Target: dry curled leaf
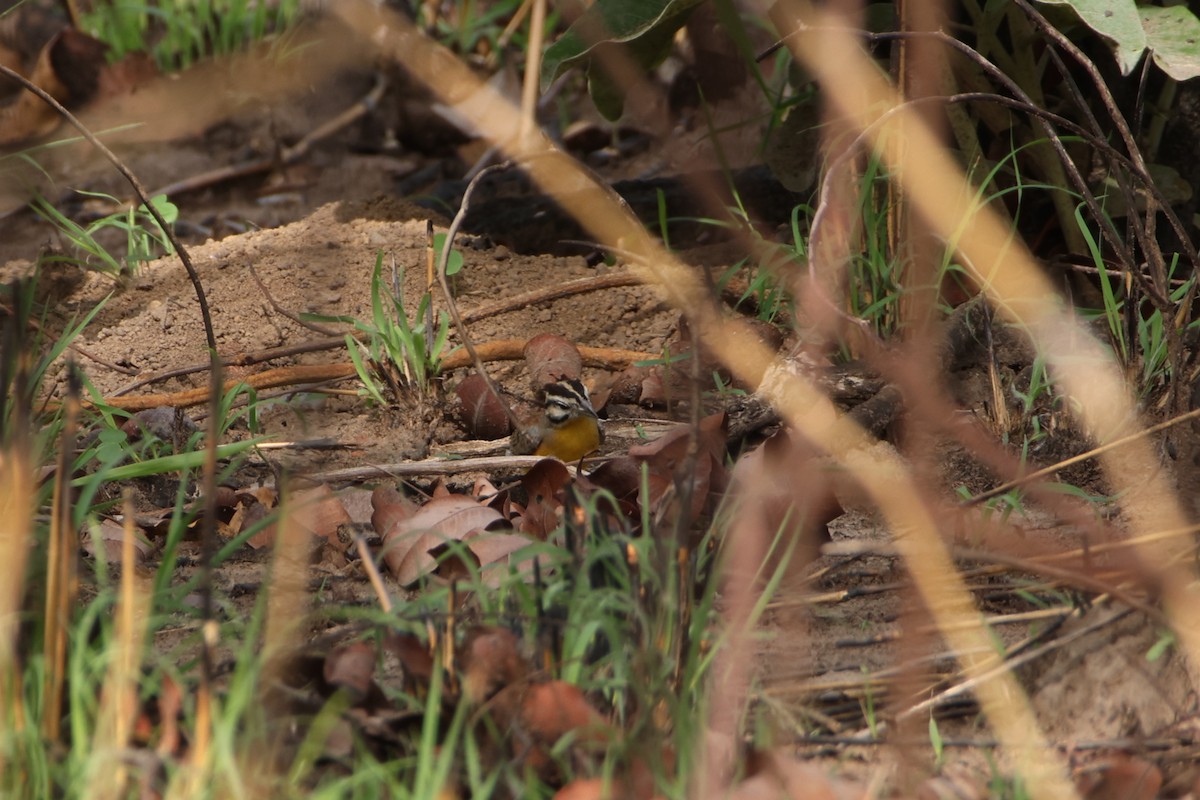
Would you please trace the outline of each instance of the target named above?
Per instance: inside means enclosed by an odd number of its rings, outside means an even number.
[[[477,558],[481,567],[493,564],[508,564],[511,556],[530,545],[531,539],[527,536],[500,531],[492,532],[475,530],[468,534],[463,540],[468,543],[470,550]],[[507,569],[489,569],[482,572],[481,579],[486,586],[498,587],[507,577]]]
[[[526,364],[530,377],[531,387],[534,393],[540,392],[545,385],[563,379],[579,379],[582,373],[582,358],[576,346],[564,337],[554,334],[541,334],[529,340],[524,349]]]
[[[605,489],[615,498],[623,515],[630,519],[639,518],[638,496],[641,488],[641,462],[629,456],[623,456],[607,460],[580,481],[581,485]]]
[[[438,564],[435,553],[448,542],[463,540],[471,531],[484,530],[494,523],[503,521],[498,512],[470,497],[459,495],[444,495],[433,499],[410,516],[396,520],[385,530],[380,531],[384,541],[383,559],[398,581],[407,586],[435,570]]]
[[[350,524],[352,520],[342,503],[341,499],[326,483],[312,489],[295,493],[291,505],[291,513],[295,514],[295,520],[313,535],[324,539],[335,546],[338,542],[338,527]]]
[[[103,559],[110,563],[119,564],[122,559],[122,549],[126,534],[124,526],[115,520],[106,518],[101,520],[97,530],[91,527],[82,537],[82,548],[89,555],[95,557],[103,550]],[[152,545],[144,539],[140,529],[133,528],[134,564],[141,564],[153,549]]]
[[[517,526],[521,533],[539,540],[545,540],[548,534],[558,526],[562,504],[562,491],[570,481],[570,474],[567,468],[561,461],[551,458],[546,458],[534,465],[523,477],[521,482],[527,498],[526,503],[518,521]]]
[[[426,687],[431,679],[435,665],[427,644],[415,635],[407,633],[394,633],[384,638],[383,643],[384,649],[398,659],[403,670],[407,688],[412,691],[419,687]]]
[[[95,94],[99,76],[106,68],[106,56],[107,46],[95,38],[71,29],[63,29],[43,47],[29,76],[29,80],[69,108],[78,108]],[[58,114],[35,95],[23,90],[14,102],[0,111],[0,145],[10,146],[31,138],[51,132],[61,122]]]
[[[484,378],[477,374],[471,374],[459,383],[455,390],[457,404],[455,408],[459,421],[469,436],[476,439],[491,440],[500,439],[510,434],[512,426],[510,418],[499,398],[492,392]]]
[[[680,480],[690,481],[691,504],[688,512],[692,520],[702,514],[712,501],[724,491],[728,481],[724,466],[725,450],[724,413],[718,413],[701,419],[695,435],[688,426],[680,426],[651,442],[630,447],[628,455],[646,463],[648,467],[649,497],[642,498],[642,502],[658,512],[660,505],[672,497],[668,492]],[[680,468],[688,457],[695,437],[695,460],[683,476]]]
[[[1162,772],[1154,765],[1141,759],[1117,753],[1098,764],[1090,765],[1086,771],[1077,778],[1077,786],[1085,800],[1155,800],[1163,783]]]
[[[376,649],[371,643],[359,641],[335,648],[325,659],[323,674],[324,679],[330,686],[344,691],[350,699],[350,705],[358,705],[371,693],[377,657]]]
[[[567,758],[601,750],[611,741],[614,732],[600,713],[593,707],[579,687],[561,680],[552,680],[523,687],[511,687],[508,691],[522,693],[519,718],[514,729],[514,755],[523,756],[523,765],[536,771],[545,779],[553,779],[556,775],[556,760],[553,754],[560,739],[570,734],[571,738]]]
[[[480,626],[469,631],[460,649],[460,661],[462,669],[461,687],[464,699],[473,704],[479,704],[493,697],[503,689],[525,679],[529,671],[529,665],[519,652],[519,640],[512,632],[504,628],[488,626]]]
[[[781,536],[785,548],[794,541],[794,564],[805,565],[815,558],[821,545],[831,541],[827,524],[844,513],[835,493],[828,465],[820,459],[816,450],[801,438],[790,436],[786,430],[780,430],[763,444],[741,457],[734,466],[730,492],[739,502],[736,513],[740,521],[750,523],[767,537]]]

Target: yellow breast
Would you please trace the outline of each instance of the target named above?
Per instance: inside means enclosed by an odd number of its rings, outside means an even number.
[[[598,420],[592,416],[582,415],[568,420],[559,426],[546,426],[535,454],[541,456],[553,456],[565,462],[573,462],[598,449],[602,441],[601,433]]]

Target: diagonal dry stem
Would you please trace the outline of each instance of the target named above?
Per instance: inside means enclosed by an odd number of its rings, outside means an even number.
[[[790,424],[828,452],[869,494],[889,522],[895,541],[940,632],[957,653],[967,676],[986,674],[1002,661],[941,539],[932,512],[921,500],[912,474],[892,451],[872,446],[874,440],[847,418],[811,383],[789,371],[743,324],[721,318],[700,281],[652,239],[624,209],[578,165],[540,137],[518,140],[519,112],[401,19],[361,4],[345,3],[336,8],[342,20],[397,59],[471,119],[490,138],[526,167],[535,181],[586,227],[595,240],[638,254],[637,272],[687,315],[694,331],[739,380],[764,392]],[[878,151],[884,138],[902,136],[909,142],[891,167],[914,208],[946,241],[957,241],[980,286],[1009,318],[1021,324],[1050,360],[1055,375],[1092,433],[1103,443],[1137,429],[1131,399],[1110,356],[1073,318],[1022,247],[987,209],[972,205],[974,190],[918,118],[906,110],[878,119],[901,101],[847,32],[820,25],[822,18],[805,10],[811,24],[794,39],[796,53],[855,127],[862,131],[877,124],[870,139]],[[1014,676],[1000,670],[992,680],[979,683],[975,691],[993,728],[1035,797],[1077,797],[1063,764],[1048,745]],[[1200,653],[1200,629],[1180,614],[1190,603],[1189,572],[1171,565],[1175,550],[1170,543],[1146,539],[1141,551],[1151,564],[1162,569],[1164,598],[1192,664]],[[1152,479],[1141,492],[1125,497],[1124,507],[1137,532],[1183,527],[1180,509],[1164,480]],[[1102,457],[1104,467],[1115,485],[1127,487],[1151,472],[1154,457],[1146,443],[1138,439]],[[798,15],[776,17],[790,30]]]

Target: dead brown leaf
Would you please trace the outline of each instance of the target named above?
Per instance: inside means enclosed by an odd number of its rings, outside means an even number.
[[[393,633],[383,640],[383,647],[399,660],[404,672],[406,687],[411,691],[415,691],[417,687],[427,687],[432,677],[435,666],[427,644],[415,635],[406,633]]]
[[[97,530],[91,527],[82,536],[82,548],[90,556],[97,557],[102,549],[103,557],[109,564],[120,564],[122,557],[122,545],[126,537],[124,525],[112,519],[104,518],[100,522]],[[154,548],[144,537],[139,529],[134,528],[134,556],[135,564],[141,565]]]
[[[843,513],[827,466],[813,447],[781,430],[760,446],[741,457],[734,466],[730,492],[746,500],[744,513],[758,514],[759,528],[769,536],[779,535],[784,548],[794,542],[798,548],[793,563],[806,564],[816,557],[820,545],[831,541],[827,524]]]
[[[1091,765],[1077,780],[1077,787],[1087,800],[1155,800],[1163,783],[1162,772],[1154,765],[1141,759],[1123,754],[1117,754],[1098,764]]]
[[[463,540],[471,531],[482,530],[503,519],[497,511],[467,496],[447,494],[435,497],[410,516],[394,520],[388,529],[380,531],[384,541],[383,559],[395,577],[404,585],[410,585],[437,568],[437,559],[433,553],[448,542]]]
[[[690,481],[691,502],[688,511],[689,519],[695,519],[702,515],[711,502],[724,491],[728,481],[724,465],[725,448],[724,413],[718,413],[702,419],[695,434],[695,460],[685,476],[681,467],[688,458],[693,439],[693,431],[687,426],[681,426],[646,444],[630,446],[629,455],[647,464],[649,469],[648,483],[650,496],[640,499],[657,514],[662,510],[661,505],[678,481]]]
[[[352,519],[342,504],[341,498],[326,484],[308,490],[295,492],[291,509],[296,521],[315,536],[324,539],[332,545],[338,545],[338,527],[352,523]]]
[[[572,481],[567,467],[559,460],[547,457],[534,465],[523,477],[521,483],[527,497],[527,502],[519,516],[517,527],[520,532],[542,541],[559,525],[564,489]]]
[[[491,390],[483,377],[477,374],[472,374],[463,379],[454,390],[457,401],[455,408],[459,421],[469,436],[476,439],[491,440],[500,439],[510,434],[512,428],[510,419],[502,403]]]
[[[593,707],[579,687],[561,680],[551,680],[532,684],[527,687],[511,686],[505,692],[521,693],[519,717],[513,731],[514,755],[521,756],[524,764],[536,771],[546,780],[553,780],[557,775],[556,759],[552,754],[559,740],[571,733],[573,737],[565,758],[578,761],[576,757],[601,749],[613,738],[615,732],[599,712]]]
[[[564,337],[556,334],[545,333],[536,336],[529,340],[524,349],[526,365],[529,372],[531,388],[535,394],[541,391],[546,384],[553,383],[561,379],[580,379],[582,372],[582,358],[576,346]]]
[[[335,689],[343,690],[347,695],[352,706],[361,703],[371,692],[374,685],[374,675],[377,658],[376,648],[368,642],[356,641],[336,648],[328,654],[324,662],[323,675],[325,682]]]
[[[468,632],[460,649],[462,695],[467,702],[477,705],[493,697],[503,689],[525,679],[529,671],[529,665],[520,653],[519,639],[512,632],[504,628],[489,626],[479,626]]]

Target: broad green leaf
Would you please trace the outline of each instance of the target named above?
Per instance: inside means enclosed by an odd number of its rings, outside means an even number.
[[[1200,19],[1184,5],[1169,7],[1143,6],[1139,10],[1148,45],[1157,66],[1178,82],[1200,76]]]
[[[173,223],[178,220],[179,212],[178,207],[174,204],[170,202],[165,194],[160,194],[150,199],[150,204],[156,208],[164,219],[169,224]],[[145,211],[144,205],[140,210]]]
[[[623,92],[599,66],[603,61],[601,48],[624,45],[627,57],[631,58],[640,69],[647,70],[657,65],[668,54],[675,34],[685,23],[689,14],[703,0],[598,0],[544,53],[542,77],[544,83],[551,81],[567,69],[577,65],[583,66],[588,74],[589,90],[597,107],[606,117],[613,119],[620,115],[623,105]]]
[[[1041,0],[1048,5],[1066,5],[1072,8],[1087,26],[1113,43],[1117,60],[1122,73],[1128,75],[1137,64],[1147,46],[1146,35],[1134,0]]]
[[[452,249],[447,260],[446,271],[446,276],[453,276],[460,272],[464,264],[464,258],[461,252],[456,249]],[[434,235],[433,246],[435,253],[435,258],[440,261],[445,244],[447,234],[443,233],[439,233]]]

